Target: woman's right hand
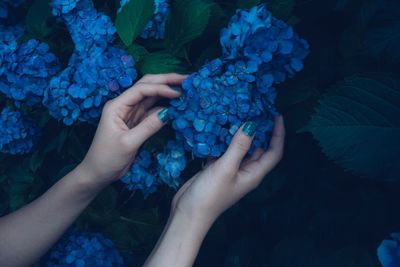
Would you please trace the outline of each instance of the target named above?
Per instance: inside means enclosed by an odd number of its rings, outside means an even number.
[[[257,187],[263,179],[278,163],[282,157],[284,148],[284,142],[285,132],[283,118],[280,116],[275,119],[275,127],[272,136],[269,149],[266,152],[261,149],[256,150],[251,157],[244,159],[251,145],[255,129],[255,125],[251,123],[247,123],[238,130],[233,139],[228,149],[222,157],[208,165],[207,167],[185,183],[177,193],[174,198],[172,206],[172,217],[176,216],[186,218],[188,222],[202,225],[199,227],[210,227],[212,223],[216,220],[218,216],[248,193]]]

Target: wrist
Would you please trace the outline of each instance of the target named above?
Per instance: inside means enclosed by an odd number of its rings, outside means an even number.
[[[171,213],[168,223],[168,226],[173,226],[185,232],[189,233],[198,237],[204,237],[213,224],[216,219],[206,218],[206,216],[199,218],[195,216],[191,216],[179,210],[176,210]]]
[[[71,173],[78,188],[82,191],[88,192],[88,193],[92,192],[97,193],[110,184],[101,179],[98,179],[98,178],[94,172],[83,162],[76,166],[76,167]]]

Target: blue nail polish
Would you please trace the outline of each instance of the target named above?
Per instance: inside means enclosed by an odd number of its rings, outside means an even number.
[[[250,137],[252,137],[255,133],[257,128],[257,124],[255,122],[249,121],[250,122],[246,122],[243,128],[243,130],[244,134]]]
[[[164,123],[166,123],[169,119],[168,108],[165,108],[161,110],[158,114],[159,119]]]

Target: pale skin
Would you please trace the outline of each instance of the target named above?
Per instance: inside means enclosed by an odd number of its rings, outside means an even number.
[[[108,102],[104,108],[93,142],[85,158],[79,165],[36,200],[15,212],[0,218],[0,266],[14,267],[29,266],[46,253],[97,195],[111,183],[117,180],[125,174],[142,144],[165,125],[157,116],[162,107],[153,107],[159,98],[175,98],[181,95],[170,86],[179,85],[187,77],[176,74],[146,75],[132,87],[116,98]],[[200,172],[185,183],[174,197],[170,217],[162,235],[144,266],[149,267],[181,267],[192,266],[204,238],[209,229],[218,216],[258,185],[266,174],[272,170],[282,157],[284,142],[284,129],[282,117],[277,117],[269,151],[257,150],[249,159],[245,157],[253,139],[239,130],[235,136],[227,152],[219,159],[210,163]]]

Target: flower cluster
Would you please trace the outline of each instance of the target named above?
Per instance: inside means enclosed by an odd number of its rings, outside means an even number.
[[[142,150],[136,158],[127,174],[120,180],[126,184],[128,189],[132,191],[135,190],[141,190],[145,198],[152,193],[156,191],[158,185],[165,184],[176,189],[180,183],[180,179],[179,179],[181,171],[186,167],[185,151],[181,142],[173,141],[169,141],[163,152],[157,154],[154,159],[148,150]]]
[[[71,125],[77,120],[86,121],[95,124],[100,116],[102,107],[107,100],[116,97],[126,88],[132,85],[137,74],[134,65],[134,61],[132,57],[126,54],[123,50],[112,47],[109,47],[104,50],[92,50],[90,54],[76,52],[71,56],[68,67],[62,71],[62,73],[51,80],[48,89],[46,90],[43,102],[53,117],[63,120],[64,124]]]
[[[41,104],[44,92],[49,82],[50,78],[58,72],[59,68],[59,64],[55,55],[49,51],[48,45],[32,39],[18,46],[17,40],[23,33],[23,29],[17,26],[8,28],[0,27],[0,31],[2,35],[0,39],[0,91],[13,100],[18,104],[23,103],[32,106],[37,106]]]
[[[114,40],[115,36],[116,30],[111,20],[111,18],[102,13],[97,12],[91,0],[54,0],[50,3],[53,9],[53,14],[61,19],[66,25],[71,35],[73,41],[75,45],[75,49],[80,52],[87,52],[94,47],[98,47],[105,49]]]
[[[111,240],[107,239],[99,233],[90,233],[80,232],[76,230],[71,230],[53,247],[48,256],[46,266],[51,267],[118,267],[124,265],[123,259]]]
[[[378,248],[377,252],[378,256],[380,262],[383,267],[396,267],[400,266],[400,233],[392,233],[391,236],[392,240],[383,240],[379,247]]]
[[[28,118],[19,111],[13,111],[8,108],[4,108],[0,115],[0,152],[7,153],[15,155],[24,154],[31,152],[33,148],[38,139],[39,135],[39,131],[35,124]]]
[[[159,153],[157,156],[157,160],[158,166],[157,165],[158,175],[159,179],[164,183],[173,188],[177,189],[179,186],[181,181],[180,178],[181,171],[185,169],[186,165],[185,151],[183,146],[181,142],[173,141],[169,141],[166,146],[163,153]]]
[[[170,12],[169,0],[154,0],[155,10],[154,14],[150,20],[146,25],[142,33],[141,32],[141,37],[145,39],[163,39],[165,35],[166,21],[168,16]],[[131,0],[120,0],[120,11],[124,5]]]
[[[75,50],[69,61],[67,68],[62,71],[60,75],[52,79],[48,88],[45,93],[44,103],[52,116],[63,121],[67,126],[78,120],[93,123],[97,122],[104,104],[108,100],[117,96],[124,90],[132,85],[137,76],[134,59],[124,51],[111,45],[115,34],[115,29],[109,17],[96,11],[93,4],[90,0],[53,0],[51,4],[53,8],[53,13],[66,23],[75,44]]]
[[[157,177],[151,172],[154,170],[153,161],[150,152],[146,150],[142,150],[137,156],[130,169],[125,176],[121,178],[121,181],[127,185],[128,190],[132,191],[137,190],[141,190],[145,198],[152,193],[156,191],[158,183]]]
[[[246,121],[255,121],[258,126],[251,151],[258,147],[267,149],[269,141],[269,135],[273,128],[273,119],[278,114],[275,108],[276,89],[272,85],[280,83],[302,69],[302,61],[308,53],[308,44],[294,33],[292,28],[283,22],[274,18],[264,5],[260,5],[248,10],[240,10],[232,18],[227,28],[222,30],[220,39],[223,50],[223,56],[208,63],[190,76],[183,84],[183,97],[171,102],[170,116],[173,120],[173,126],[177,133],[179,138],[184,140],[185,148],[198,157],[218,157],[225,151],[237,129]]]

